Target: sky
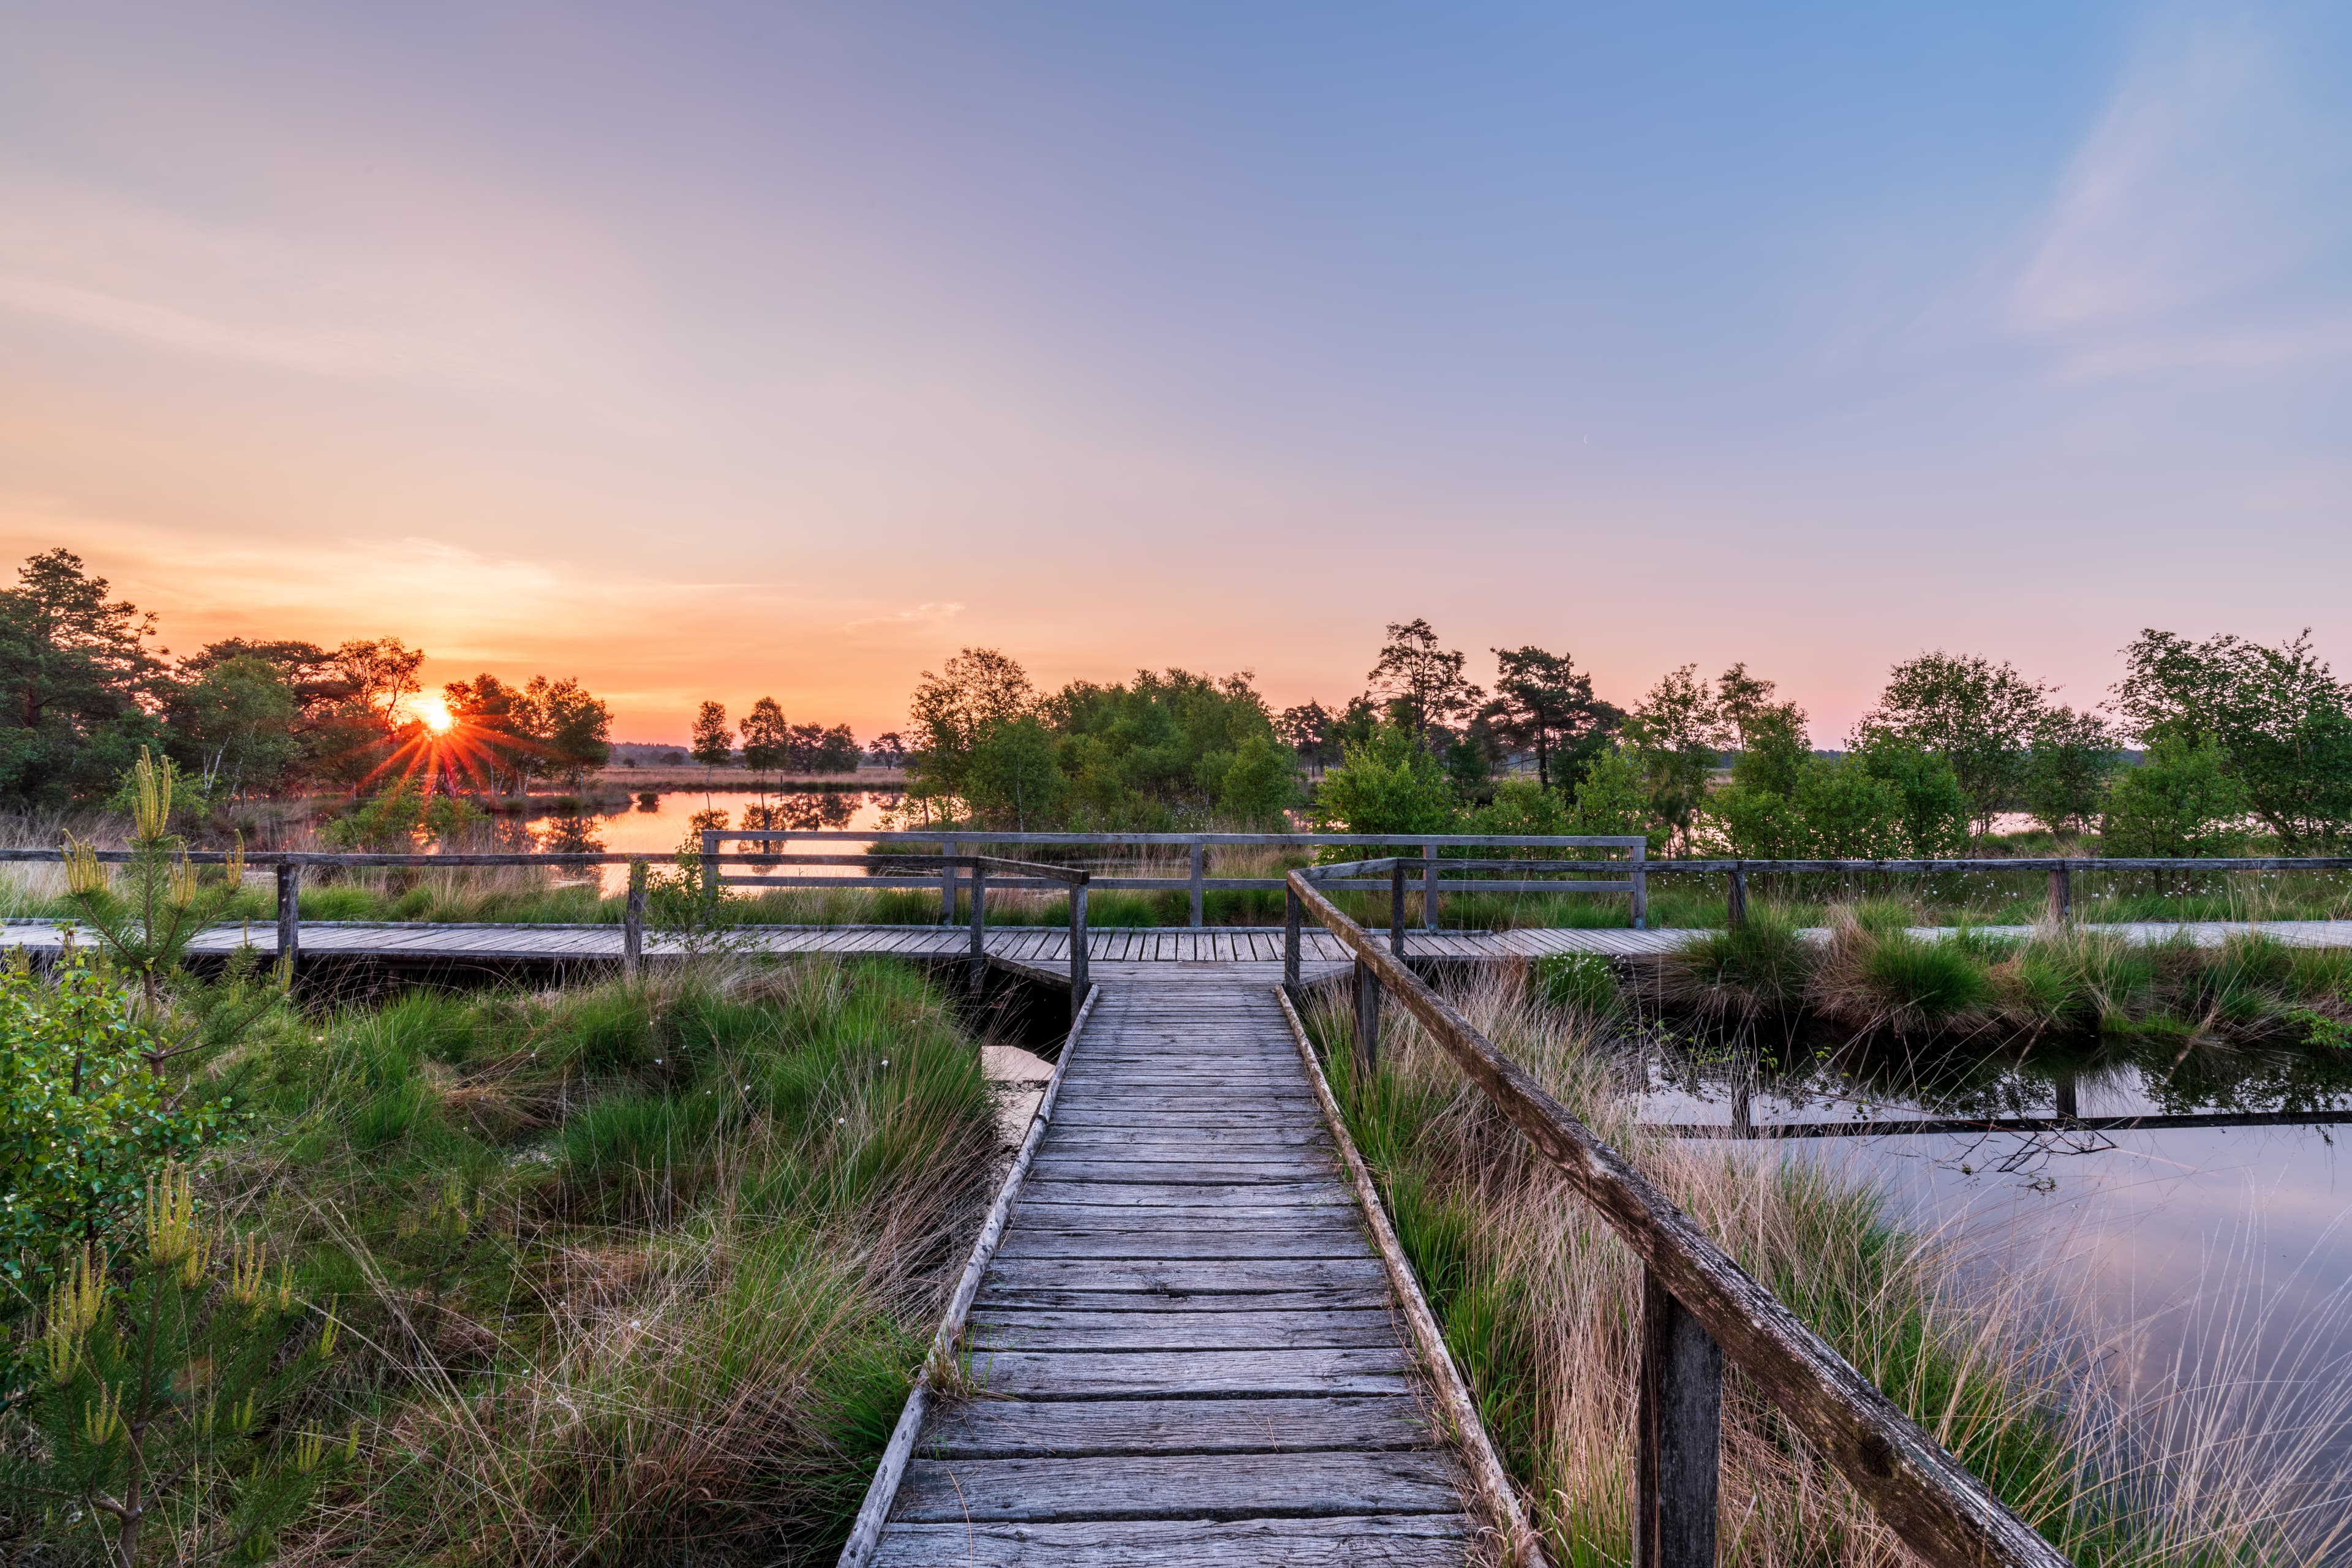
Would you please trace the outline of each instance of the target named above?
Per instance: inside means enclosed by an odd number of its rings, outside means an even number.
[[[2079,705],[2099,700],[2141,627],[2280,639],[2309,626],[2322,656],[2352,664],[2352,6],[1998,3],[1960,6],[1066,4],[48,5],[0,0],[0,550],[68,547],[161,621],[176,652],[221,636],[399,637],[429,651],[428,679],[577,675],[614,705],[616,739],[680,740],[696,701],[776,696],[793,719],[895,728],[914,679],[965,645],[1002,647],[1047,686],[1157,667],[1251,671],[1276,706],[1360,691],[1386,623],[1423,616],[1486,678],[1496,646],[1565,649],[1622,703],[1675,665],[1745,662],[1805,707],[1827,745],[1868,708],[1892,662],[1934,647],[2009,658]]]

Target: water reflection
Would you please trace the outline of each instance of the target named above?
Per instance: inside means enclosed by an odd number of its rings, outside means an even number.
[[[2123,1037],[1919,1048],[1808,1037],[1769,1045],[1685,1037],[1648,1041],[1645,1120],[1779,1132],[1758,1157],[1793,1159],[1875,1184],[1907,1226],[1951,1241],[1982,1290],[2019,1280],[2096,1351],[2105,1394],[2180,1425],[2146,1438],[2155,1451],[2197,1440],[2244,1445],[2260,1464],[2298,1471],[2328,1493],[2325,1511],[2339,1510],[2352,1476],[2352,1198],[2333,1121],[2352,1122],[2352,1053],[2315,1045],[2227,1046],[2194,1038]],[[2318,1125],[2099,1128],[2058,1121],[2142,1116],[2313,1117]],[[1804,1135],[1830,1124],[1841,1136]]]
[[[898,792],[806,791],[750,798],[688,792],[640,793],[632,804],[601,811],[590,805],[552,803],[547,816],[496,818],[490,830],[499,848],[553,852],[601,852],[669,855],[692,843],[706,830],[793,831],[878,829],[883,815],[900,802]],[[600,882],[608,895],[625,889],[626,867],[603,867]],[[808,849],[856,850],[856,845],[808,845]],[[835,868],[795,868],[819,873]]]

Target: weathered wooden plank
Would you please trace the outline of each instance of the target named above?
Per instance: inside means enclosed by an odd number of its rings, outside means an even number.
[[[1163,1210],[1201,1208],[1229,1209],[1244,1205],[1265,1212],[1287,1212],[1294,1208],[1352,1208],[1349,1189],[1335,1178],[1311,1182],[1223,1184],[1198,1184],[1064,1181],[1038,1177],[1024,1187],[1024,1205],[1081,1205],[1099,1212],[1122,1205]]]
[[[1421,1403],[1405,1397],[1342,1395],[1270,1399],[1022,1401],[976,1399],[941,1409],[924,1436],[924,1453],[933,1458],[1108,1455],[1153,1452],[1208,1454],[1329,1449],[1391,1450],[1428,1446],[1433,1435]],[[1161,1317],[1200,1319],[1203,1315],[1175,1313]]]
[[[1359,1258],[1223,1261],[1009,1258],[996,1263],[981,1287],[981,1300],[993,1301],[1024,1290],[1074,1290],[1182,1296],[1243,1296],[1258,1292],[1366,1287],[1385,1290],[1387,1276],[1369,1250]]]
[[[1185,1131],[1181,1141],[1194,1148],[1220,1148],[1242,1146],[1305,1147],[1328,1147],[1328,1138],[1320,1129],[1269,1124],[1233,1127],[1212,1124]],[[1066,1147],[1080,1145],[1112,1147],[1128,1144],[1169,1142],[1173,1135],[1163,1122],[1150,1125],[1061,1127],[1055,1131],[1052,1141]]]
[[[1044,1179],[1121,1181],[1156,1184],[1239,1184],[1255,1182],[1295,1182],[1328,1174],[1329,1167],[1320,1160],[1253,1160],[1197,1158],[1188,1161],[1149,1162],[1135,1160],[1093,1159],[1042,1152],[1036,1165],[1037,1173]]]
[[[998,1254],[1004,1258],[1060,1258],[1157,1259],[1227,1259],[1346,1258],[1360,1252],[1362,1240],[1356,1228],[1303,1210],[1301,1217],[1276,1229],[1255,1224],[1241,1229],[1178,1228],[1154,1226],[1117,1232],[1092,1226],[1073,1230],[1045,1227],[1034,1223],[1016,1224],[1006,1236]]]
[[[1201,1159],[1260,1163],[1292,1163],[1305,1161],[1321,1171],[1329,1171],[1328,1142],[1307,1142],[1305,1137],[1276,1143],[1262,1138],[1226,1138],[1192,1140],[1164,1130],[1153,1143],[1138,1137],[1117,1143],[1071,1138],[1046,1140],[1044,1152],[1055,1159],[1139,1159],[1149,1163],[1192,1163]]]
[[[1273,1520],[996,1523],[961,1522],[894,1525],[874,1563],[879,1568],[935,1568],[952,1563],[972,1568],[1144,1568],[1176,1563],[1200,1568],[1459,1568],[1476,1527],[1464,1515],[1430,1514],[1351,1519]]]
[[[1175,1204],[1093,1203],[1049,1199],[1024,1210],[1020,1221],[1026,1227],[1052,1230],[1184,1229],[1287,1233],[1302,1228],[1349,1228],[1360,1217],[1345,1194],[1257,1205],[1244,1194],[1211,1203]],[[1099,1191],[1105,1197],[1117,1197],[1119,1188],[1107,1184]]]
[[[1072,1350],[1177,1351],[1399,1347],[1401,1343],[1392,1314],[1385,1310],[1257,1310],[1238,1308],[1219,1313],[1061,1311],[997,1309],[974,1321],[970,1342],[986,1348],[1038,1352]]]
[[[1384,1279],[1379,1287],[1320,1285],[1313,1289],[1175,1296],[1119,1290],[1033,1289],[1002,1289],[987,1298],[992,1310],[1118,1313],[1135,1311],[1222,1313],[1240,1309],[1273,1310],[1389,1310],[1391,1301]]]
[[[1149,1125],[1174,1128],[1201,1127],[1299,1126],[1301,1118],[1290,1111],[1272,1111],[1260,1108],[1247,1111],[1196,1110],[1179,1101],[1164,1107],[1145,1118],[1124,1107],[1098,1107],[1087,1104],[1073,1104],[1056,1113],[1055,1127],[1132,1127]]]
[[[1882,1522],[1927,1562],[2063,1568],[2065,1559],[1697,1226],[1691,1217],[1567,1110],[1454,1008],[1297,872],[1289,886],[1324,927],[1339,935],[1473,1080],[1601,1215],[1724,1352],[1873,1506]]]
[[[1313,1394],[1407,1394],[1412,1391],[1412,1359],[1400,1347],[1388,1348],[1244,1350],[1168,1352],[1076,1352],[979,1351],[972,1353],[970,1373],[975,1384],[993,1396],[1036,1399],[1303,1395]]]
[[[1126,1455],[1102,1458],[919,1460],[909,1466],[897,1518],[911,1522],[1239,1518],[1269,1515],[1301,1517],[1376,1514],[1458,1514],[1460,1496],[1442,1460],[1429,1452],[1314,1453],[1198,1456]]]

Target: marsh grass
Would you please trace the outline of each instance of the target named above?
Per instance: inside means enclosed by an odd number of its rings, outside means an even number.
[[[976,1050],[937,993],[911,968],[875,963],[700,966],[682,974],[548,993],[405,994],[387,1005],[306,1020],[289,1015],[258,1049],[253,1135],[208,1173],[213,1204],[295,1261],[310,1290],[339,1299],[354,1343],[340,1387],[363,1431],[360,1465],[292,1560],[529,1563],[824,1561],[837,1547],[986,1199],[997,1155],[992,1101]]]
[[[2315,1436],[2257,1447],[2222,1434],[2251,1413],[2243,1391],[2175,1385],[2144,1405],[2117,1397],[2102,1375],[2118,1347],[2087,1343],[2030,1280],[1964,1265],[1956,1248],[1899,1228],[1872,1187],[1835,1172],[1748,1146],[1668,1141],[1644,1132],[1621,1057],[1601,1048],[1589,1016],[1548,1006],[1514,976],[1479,981],[1454,999],[1500,1047],[1644,1171],[1726,1247],[2074,1560],[2092,1563],[2210,1564],[2316,1561],[2345,1545],[2343,1528],[2315,1497],[2341,1498],[2344,1487],[2313,1472],[2324,1447]],[[1309,1013],[1345,1113],[1503,1459],[1559,1562],[1622,1563],[1629,1557],[1637,1260],[1421,1032],[1390,1010],[1376,1077],[1355,1075],[1348,1010],[1327,995]],[[1872,1563],[1909,1561],[1859,1498],[1735,1372],[1727,1384],[1719,1560],[1745,1565]]]
[[[305,920],[530,923],[618,923],[624,901],[577,873],[515,866],[453,870],[360,869],[306,879],[302,902]],[[2084,922],[2352,919],[2352,873],[2105,872],[2089,868],[2074,877],[2075,915]],[[1997,851],[1976,871],[1929,876],[1758,876],[1750,879],[1754,902],[1770,901],[1797,926],[1826,928],[1847,911],[1909,908],[1916,926],[2032,925],[2044,914],[2044,874],[2005,870]],[[878,889],[845,876],[836,889],[730,889],[729,917],[748,924],[929,924],[940,919],[939,896],[928,889]],[[1473,887],[1443,894],[1440,922],[1448,929],[1608,929],[1631,924],[1630,899],[1622,894],[1482,893]],[[1724,878],[1664,875],[1650,879],[1648,921],[1654,929],[1723,929],[1727,923]],[[1108,929],[1189,925],[1189,890],[1096,889],[1089,897],[1089,922]],[[0,864],[0,917],[55,918],[70,912],[56,866]],[[83,813],[0,818],[0,847],[55,847],[66,827],[107,847],[121,847],[119,824]],[[1255,846],[1211,846],[1209,875],[1274,879],[1309,859],[1308,849]],[[1284,915],[1280,891],[1207,889],[1203,920],[1213,925],[1276,926]],[[1183,879],[1190,874],[1185,855],[1136,847],[1099,856],[1056,855],[1108,874]],[[1002,891],[990,895],[991,923],[1024,926],[1066,924],[1067,902],[1059,892]],[[1338,889],[1334,901],[1368,927],[1389,922],[1386,893]],[[273,912],[267,872],[255,871],[229,919],[264,921]],[[275,847],[324,849],[305,821],[288,819],[268,836]],[[1422,926],[1422,898],[1407,894],[1406,923]],[[1046,845],[1022,853],[1054,854],[1065,847]]]
[[[1742,1021],[1805,1010],[1862,1036],[1995,1033],[2011,1037],[2070,1031],[2140,1032],[2231,1039],[2292,1038],[2314,1033],[2314,1022],[2352,1019],[2352,950],[2294,948],[2259,931],[2231,933],[2217,945],[2200,945],[2184,935],[2148,944],[2086,925],[2042,925],[2025,937],[1969,928],[1917,928],[1911,905],[1864,903],[1837,909],[1822,941],[1808,941],[1786,909],[1757,905],[1742,929],[1706,933],[1659,962],[1651,994],[1667,1008],[1714,1021]]]

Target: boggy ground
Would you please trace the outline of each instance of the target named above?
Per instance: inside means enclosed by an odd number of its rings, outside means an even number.
[[[1675,1141],[1638,1123],[1640,1082],[1601,1009],[1549,1000],[1520,974],[1493,971],[1454,994],[1465,1014],[1569,1108],[1631,1158],[1733,1254],[2074,1561],[2108,1565],[2332,1562],[2351,1542],[2345,1478],[2326,1471],[2317,1434],[2284,1434],[2258,1455],[2243,1439],[2261,1405],[2231,1387],[2181,1386],[2148,1407],[2122,1405],[2102,1370],[2131,1347],[2085,1342],[2041,1282],[2004,1277],[1893,1222],[1889,1205],[1867,1183],[1770,1146]],[[1308,1011],[1345,1114],[1494,1440],[1559,1562],[1581,1564],[1627,1560],[1638,1261],[1399,1008],[1387,1008],[1377,1073],[1354,1072],[1349,1011],[1334,994]],[[1909,1561],[1862,1501],[1735,1373],[1727,1383],[1719,1551],[1726,1564],[1877,1564]]]
[[[243,1061],[249,1130],[205,1161],[200,1188],[210,1213],[293,1264],[304,1293],[336,1304],[351,1347],[320,1397],[358,1435],[356,1464],[332,1485],[318,1519],[281,1542],[289,1562],[634,1563],[828,1561],[848,1522],[992,1189],[999,1146],[979,1049],[919,972],[887,963],[708,966],[662,978],[538,993],[406,994],[381,1006],[270,1019]]]
[[[1648,994],[1666,1010],[1720,1024],[1816,1017],[1859,1036],[2032,1037],[2048,1035],[2126,1035],[2178,1039],[2305,1039],[2352,1047],[2352,948],[2294,948],[2255,931],[2207,947],[2181,939],[2142,944],[2085,924],[2040,926],[2025,936],[1959,929],[1927,937],[1916,933],[1922,912],[1908,901],[1882,900],[1833,910],[1825,942],[1808,941],[1786,910],[1759,908],[1740,929],[1709,933],[1662,960],[1649,978]]]

